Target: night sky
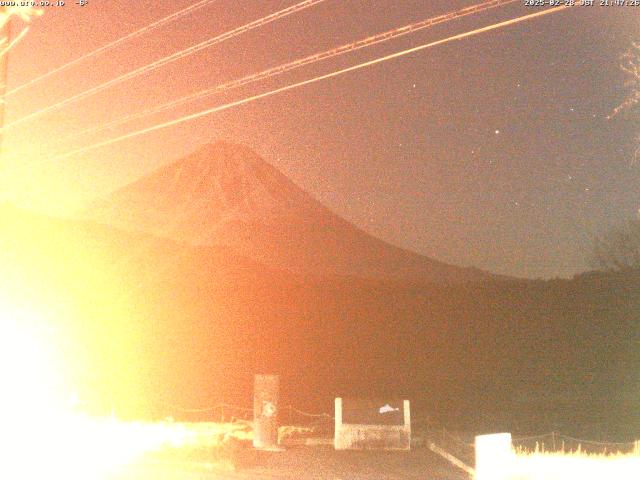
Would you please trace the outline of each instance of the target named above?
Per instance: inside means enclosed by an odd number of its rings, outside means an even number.
[[[47,156],[397,51],[536,11],[539,7],[524,7],[524,0],[255,84],[85,138],[60,142],[68,134],[187,94],[359,38],[479,2],[461,1],[328,0],[318,5],[221,44],[9,130],[5,142],[5,189],[12,202],[52,214],[69,214],[89,201],[209,142],[224,139],[248,145],[326,205],[365,230],[392,243],[453,264],[476,266],[493,272],[528,277],[566,277],[585,270],[592,237],[637,215],[640,207],[640,165],[632,162],[640,127],[638,109],[626,111],[610,120],[605,117],[627,97],[619,58],[640,36],[640,7],[577,7],[430,49],[67,159],[42,163]],[[8,122],[169,54],[292,4],[296,1],[219,0],[189,16],[50,77],[7,98]],[[28,35],[9,53],[9,90],[195,1],[91,0],[83,8],[68,0],[65,7],[47,7],[43,16],[33,21]],[[23,25],[14,20],[14,36]]]

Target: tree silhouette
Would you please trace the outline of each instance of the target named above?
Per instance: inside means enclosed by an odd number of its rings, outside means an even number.
[[[598,269],[608,271],[623,271],[635,269],[640,270],[640,218],[628,222],[624,225],[610,230],[594,242],[592,261],[592,266]]]
[[[629,93],[625,100],[616,107],[612,111],[607,118],[610,119],[616,116],[626,110],[630,110],[640,103],[640,43],[632,42],[631,46],[621,57],[621,62],[620,67],[627,78],[623,86],[628,89]]]
[[[610,120],[623,112],[634,109],[640,102],[640,43],[632,42],[631,46],[621,57],[620,67],[626,78],[624,86],[629,92],[626,98],[617,106],[612,111],[606,118]],[[636,146],[631,161],[631,166],[640,161],[640,134],[638,134],[635,141]]]

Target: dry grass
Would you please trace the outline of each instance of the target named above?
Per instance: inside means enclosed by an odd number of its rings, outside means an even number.
[[[590,480],[613,479],[618,480],[637,479],[640,475],[640,455],[628,454],[595,455],[578,452],[568,453],[547,453],[539,452],[528,454],[520,454],[515,457],[513,480],[564,480],[571,479]]]
[[[312,435],[316,433],[316,429],[312,427],[292,426],[280,426],[278,429],[278,443],[281,444],[285,443],[289,441],[307,437]]]
[[[631,453],[613,453],[599,454],[587,453],[579,449],[575,451],[546,452],[542,451],[527,451],[519,450],[515,452],[510,480],[567,480],[571,479],[588,480],[633,480],[640,478],[640,451],[637,450]]]
[[[152,462],[168,462],[174,465],[179,464],[189,465],[191,469],[198,468],[205,470],[219,470],[230,471],[235,470],[242,457],[243,452],[249,449],[253,438],[252,426],[247,423],[219,423],[208,422],[204,423],[164,423],[164,428],[174,432],[170,437],[181,439],[176,443],[166,442],[161,448],[149,453],[141,460],[145,463]]]

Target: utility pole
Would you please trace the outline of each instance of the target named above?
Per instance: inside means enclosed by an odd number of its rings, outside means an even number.
[[[3,193],[5,189],[3,184],[5,180],[5,176],[2,171],[7,167],[4,164],[3,154],[4,132],[3,130],[5,121],[6,99],[8,76],[8,62],[9,52],[8,50],[0,57],[0,202],[4,201],[4,197]],[[4,39],[4,48],[8,48],[11,41],[11,16],[8,7],[4,6],[1,11],[0,18],[3,23],[0,32],[0,38]]]
[[[0,128],[4,128],[5,112],[5,98],[7,89],[8,73],[8,64],[9,50],[0,59]],[[5,48],[9,47],[11,40],[11,18],[7,7],[3,7],[1,16],[3,20],[2,29],[0,33],[0,38],[5,39]],[[2,145],[4,137],[4,133],[0,131],[0,156],[2,152]]]

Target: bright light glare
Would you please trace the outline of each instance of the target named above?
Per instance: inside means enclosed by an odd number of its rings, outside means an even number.
[[[550,453],[539,452],[528,454],[518,454],[515,459],[515,471],[512,478],[522,480],[564,480],[572,478],[583,480],[599,480],[603,479],[628,480],[637,479],[640,471],[640,454],[624,454],[590,455],[578,452],[568,453]]]
[[[589,454],[579,451],[563,451],[555,452],[514,450],[511,444],[511,434],[484,435],[476,437],[476,478],[490,480],[564,480],[568,479],[591,480],[600,480],[606,478],[618,480],[628,480],[637,479],[640,471],[640,452],[636,449],[633,453],[625,454],[621,453]]]
[[[64,368],[61,352],[55,352],[56,335],[41,318],[16,308],[9,308],[0,300],[0,373],[3,385],[0,404],[0,478],[32,480],[46,478],[61,478],[72,480],[105,478],[134,461],[145,453],[166,446],[179,446],[188,441],[188,431],[162,424],[125,423],[111,418],[93,418],[71,410],[70,391],[64,383]]]
[[[4,387],[0,402],[0,415],[3,420],[10,421],[25,417],[42,419],[61,407],[63,402],[60,368],[51,352],[52,333],[44,330],[45,325],[38,325],[33,316],[23,311],[0,306],[0,373]]]
[[[8,7],[4,7],[0,13],[0,27],[4,26],[7,21],[13,17],[19,17],[22,21],[27,22],[33,17],[42,15],[43,11],[32,7],[20,6],[10,6]]]

